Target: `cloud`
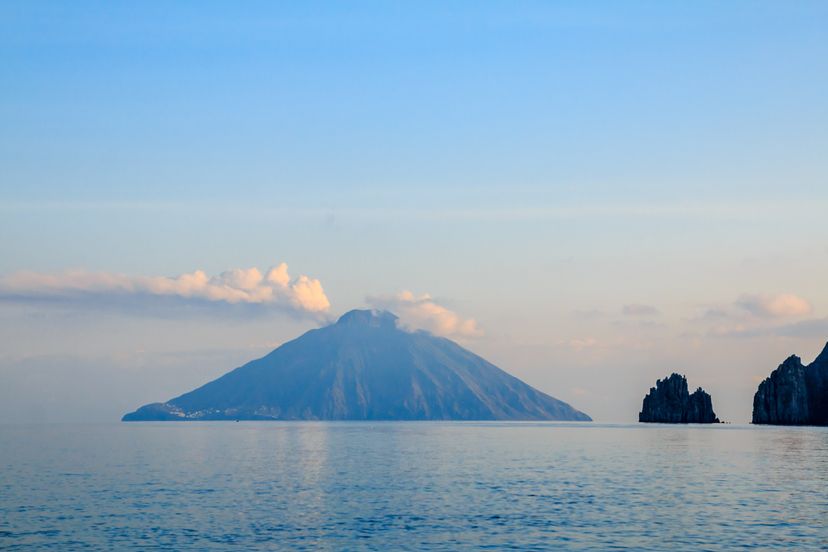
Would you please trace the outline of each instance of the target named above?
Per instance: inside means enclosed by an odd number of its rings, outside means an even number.
[[[809,318],[814,309],[807,300],[793,294],[743,294],[729,306],[713,306],[705,309],[697,320],[715,324],[708,332],[713,337],[750,338],[767,336],[796,338],[805,337],[818,337],[828,335],[828,318]]]
[[[0,300],[66,300],[93,301],[97,299],[138,297],[224,304],[246,304],[281,307],[298,313],[318,314],[328,311],[330,304],[319,280],[302,275],[292,279],[289,274],[287,264],[282,263],[262,273],[258,268],[232,269],[211,277],[201,270],[174,276],[132,276],[123,274],[77,270],[54,274],[31,272],[19,272],[0,277]]]
[[[481,336],[483,332],[478,326],[476,321],[470,318],[464,319],[454,312],[440,305],[429,294],[416,295],[409,291],[403,291],[394,295],[368,296],[367,301],[372,307],[393,311],[399,318],[399,323],[404,327],[410,329],[423,329],[440,336],[469,338]]]
[[[725,328],[713,334],[720,337],[728,337],[747,338],[773,336],[778,337],[810,339],[824,339],[828,338],[828,318],[816,318],[801,320],[796,322],[780,325],[760,327],[751,327],[737,326],[730,328]]]
[[[567,343],[572,349],[579,352],[585,350],[590,349],[594,349],[602,345],[600,341],[595,338],[591,337],[585,337],[583,338],[577,338],[569,340]]]
[[[735,305],[739,308],[755,316],[770,318],[796,317],[811,314],[812,310],[810,303],[806,300],[793,294],[765,295],[758,295],[744,294],[737,299]]]
[[[785,325],[775,329],[775,333],[781,336],[788,337],[815,338],[828,339],[828,318],[819,318],[815,319],[808,319]]]
[[[626,316],[655,316],[660,314],[660,311],[654,306],[642,304],[629,304],[622,307],[622,314]]]
[[[718,307],[710,307],[706,308],[702,308],[697,316],[693,318],[693,320],[706,321],[718,321],[727,320],[733,317],[733,313],[726,308]]]
[[[691,320],[714,325],[707,334],[717,337],[752,337],[764,335],[781,335],[785,331],[796,332],[813,331],[808,329],[816,322],[803,319],[813,313],[813,308],[807,300],[791,293],[782,294],[743,294],[730,304],[709,305],[701,310],[699,315]]]
[[[604,317],[605,313],[598,309],[580,309],[571,312],[571,317],[582,320],[596,320]]]

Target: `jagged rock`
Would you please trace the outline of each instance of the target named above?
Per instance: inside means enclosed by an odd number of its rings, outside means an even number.
[[[807,366],[803,365],[800,358],[794,355],[787,359],[760,384],[754,397],[752,423],[757,424],[784,425],[828,425],[828,343],[814,362]]]
[[[658,380],[655,385],[645,397],[643,401],[642,410],[639,415],[639,422],[656,423],[720,423],[713,410],[711,396],[699,387],[692,395],[688,391],[687,381],[684,376],[675,373],[663,380]]]

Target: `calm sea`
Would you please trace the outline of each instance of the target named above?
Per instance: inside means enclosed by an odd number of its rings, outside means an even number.
[[[546,549],[599,550],[730,550],[736,548],[828,548],[828,430],[824,428],[768,428],[741,426],[689,427],[544,423],[118,423],[98,425],[0,425],[0,549],[103,550],[153,548],[183,550],[234,549],[393,550]]]

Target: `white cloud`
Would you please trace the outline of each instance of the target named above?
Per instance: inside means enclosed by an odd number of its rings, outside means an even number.
[[[808,301],[800,297],[793,294],[763,295],[757,295],[743,294],[736,302],[736,306],[756,316],[774,318],[796,317],[811,314],[812,308]]]
[[[574,350],[579,352],[584,350],[597,348],[601,346],[601,342],[597,339],[593,337],[585,337],[581,338],[575,338],[568,341],[568,345]]]
[[[626,316],[637,316],[641,317],[646,316],[655,316],[660,314],[660,311],[654,306],[643,304],[629,304],[622,307],[622,314]]]
[[[578,319],[583,320],[596,320],[605,317],[606,313],[598,309],[579,309],[571,312],[571,316]]]
[[[17,272],[0,278],[0,298],[11,299],[90,299],[105,297],[151,296],[231,304],[252,304],[277,306],[304,313],[324,313],[331,307],[319,280],[303,275],[291,279],[285,262],[271,268],[264,274],[256,268],[228,270],[215,276],[209,276],[201,270],[174,276],[132,276],[123,274],[77,270],[54,274],[31,272]]]
[[[790,293],[782,294],[743,294],[729,305],[713,305],[704,309],[696,320],[703,323],[711,324],[708,334],[715,337],[748,337],[771,336],[796,337],[824,332],[825,320],[809,318],[813,313],[813,307],[806,299]]]
[[[718,328],[712,334],[719,337],[729,337],[748,338],[772,336],[790,338],[813,339],[825,339],[828,334],[828,318],[813,318],[801,320],[791,323],[749,327],[742,325],[738,325],[731,327]]]
[[[399,317],[399,323],[404,327],[410,329],[424,329],[434,334],[449,337],[479,337],[483,333],[475,320],[470,318],[464,319],[454,312],[436,303],[430,295],[424,294],[417,296],[409,291],[403,291],[394,295],[369,296],[366,301],[373,307],[391,311]]]

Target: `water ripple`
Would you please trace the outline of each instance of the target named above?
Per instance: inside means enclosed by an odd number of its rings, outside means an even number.
[[[0,549],[95,550],[162,548],[181,550],[243,549],[346,550],[505,550],[640,550],[821,549],[828,547],[828,432],[825,428],[687,427],[583,424],[447,423],[190,423],[186,424],[124,424],[77,426],[0,426]]]

